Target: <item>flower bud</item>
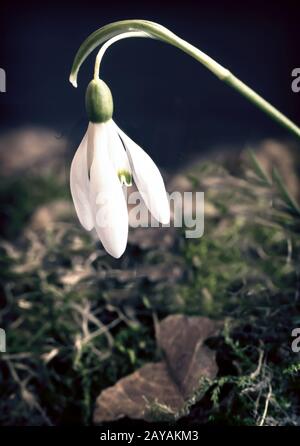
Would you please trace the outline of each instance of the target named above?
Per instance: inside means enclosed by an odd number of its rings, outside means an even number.
[[[95,123],[104,123],[112,118],[113,110],[113,101],[111,92],[109,88],[103,80],[97,79],[98,80],[93,79],[89,84],[87,88],[86,95],[86,109],[88,117],[90,122]]]

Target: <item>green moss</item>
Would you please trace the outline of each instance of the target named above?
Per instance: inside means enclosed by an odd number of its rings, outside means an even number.
[[[223,187],[205,189],[206,202],[213,204],[218,213],[206,218],[204,237],[193,240],[180,236],[177,244],[167,255],[185,266],[185,274],[177,280],[167,283],[150,283],[139,278],[119,283],[115,276],[119,274],[120,263],[98,253],[98,247],[76,224],[63,230],[59,227],[36,234],[37,240],[27,240],[23,234],[21,246],[14,244],[15,254],[4,246],[0,247],[1,285],[1,326],[7,329],[7,343],[10,362],[0,356],[0,377],[4,382],[0,397],[0,420],[2,424],[91,424],[94,401],[100,391],[148,362],[158,359],[159,353],[156,348],[153,321],[174,313],[205,315],[226,321],[223,333],[208,343],[216,351],[219,371],[216,381],[204,383],[205,395],[195,406],[192,401],[181,416],[202,424],[256,425],[261,423],[285,425],[296,424],[299,417],[299,358],[291,349],[291,330],[300,325],[299,280],[299,220],[286,210],[269,208],[270,192],[267,187],[239,178],[227,177],[225,169],[207,163],[193,173],[194,184],[197,189],[206,178],[214,177],[223,182]],[[68,191],[50,178],[26,178],[2,184],[0,191],[4,204],[3,211],[7,220],[1,232],[10,237],[20,234],[31,213],[39,205],[67,195]],[[156,248],[140,252],[129,247],[123,266],[134,271],[138,265],[153,265],[165,261],[164,252]],[[150,408],[156,419],[169,419],[173,416],[168,409],[159,405]],[[28,406],[20,381],[34,398],[35,404]],[[82,270],[88,273],[78,280],[76,274]],[[262,416],[269,397],[266,419]],[[71,274],[71,282],[62,282]]]

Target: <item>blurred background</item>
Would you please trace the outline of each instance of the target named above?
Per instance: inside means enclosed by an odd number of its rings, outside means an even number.
[[[300,170],[299,141],[183,52],[151,39],[126,39],[110,47],[102,63],[102,76],[113,92],[116,121],[135,141],[145,148],[162,170],[168,192],[205,192],[205,225],[203,238],[186,239],[182,228],[130,228],[128,245],[120,260],[110,257],[94,234],[85,232],[77,220],[69,189],[69,165],[87,126],[84,99],[86,87],[93,74],[95,52],[80,69],[77,90],[68,81],[73,58],[82,41],[100,26],[122,19],[138,18],[156,21],[213,57],[299,125],[300,121],[299,95],[291,91],[292,70],[300,65],[299,42],[300,4],[287,1],[155,1],[28,1],[7,2],[0,7],[0,65],[7,73],[7,92],[0,95],[0,328],[6,330],[6,352],[0,352],[0,425],[87,425],[125,418],[126,428],[136,426],[132,420],[181,420],[185,423],[241,425],[300,425],[300,356],[291,349],[291,330],[300,326],[300,235]],[[194,215],[196,200],[191,200],[183,207],[186,216]]]
[[[18,126],[33,125],[52,128],[60,135],[67,136],[77,146],[86,126],[84,99],[85,89],[93,73],[94,54],[89,57],[79,73],[79,86],[76,91],[68,81],[73,58],[82,41],[97,28],[117,20],[133,18],[142,18],[158,22],[201,49],[226,67],[296,122],[300,120],[299,96],[291,91],[292,69],[299,66],[299,36],[300,6],[295,2],[246,1],[241,3],[230,1],[173,2],[143,1],[100,1],[68,2],[64,0],[57,2],[8,2],[1,7],[0,66],[7,71],[7,94],[0,94],[0,128],[2,132]],[[265,137],[288,138],[287,132],[221,82],[197,62],[176,49],[149,39],[130,39],[115,44],[107,53],[103,61],[102,76],[112,89],[115,105],[115,118],[121,126],[152,154],[159,164],[166,168],[177,167],[192,154],[204,152],[219,144],[232,146],[257,141]]]

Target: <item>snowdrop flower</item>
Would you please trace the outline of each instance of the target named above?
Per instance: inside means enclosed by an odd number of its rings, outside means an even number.
[[[123,188],[131,185],[133,179],[147,207],[156,220],[164,224],[168,224],[170,219],[170,210],[163,179],[156,165],[146,152],[127,136],[116,124],[112,119],[113,109],[113,102],[110,90],[106,84],[100,79],[94,79],[89,84],[86,95],[86,106],[89,122],[87,131],[75,154],[71,167],[70,178],[70,184],[71,192],[76,211],[81,224],[86,230],[90,231],[94,228],[106,251],[115,258],[119,258],[126,249],[128,234],[128,213]]]

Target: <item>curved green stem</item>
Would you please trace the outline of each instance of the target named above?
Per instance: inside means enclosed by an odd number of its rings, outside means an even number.
[[[94,79],[98,79],[99,77],[100,67],[102,59],[105,53],[110,46],[114,43],[120,40],[131,37],[147,37],[147,35],[143,32],[139,32],[130,31],[132,32],[128,32],[119,34],[105,42],[101,47],[97,55],[95,60],[94,75]]]
[[[77,78],[78,72],[82,64],[91,52],[98,46],[120,34],[129,33],[127,37],[131,37],[131,33],[141,32],[145,33],[144,37],[154,38],[174,46],[188,54],[201,63],[221,80],[232,87],[267,114],[300,138],[300,128],[262,97],[232,74],[229,70],[225,68],[199,49],[182,39],[164,27],[153,22],[142,20],[126,20],[112,23],[99,29],[90,35],[81,45],[75,57],[72,68],[70,77],[70,81],[76,88],[77,84]]]

